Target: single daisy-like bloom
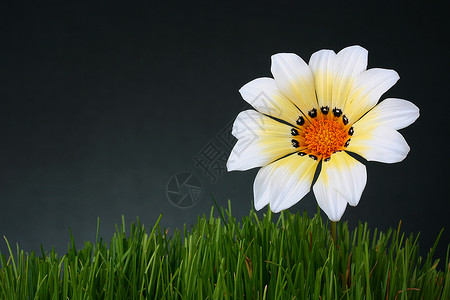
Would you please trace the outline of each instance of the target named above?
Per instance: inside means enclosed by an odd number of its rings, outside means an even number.
[[[333,222],[341,219],[347,205],[357,206],[367,180],[366,167],[346,152],[354,152],[369,161],[392,163],[403,161],[410,149],[402,135],[397,131],[413,123],[419,117],[419,109],[409,101],[392,98],[385,99],[377,105],[381,96],[398,81],[399,75],[393,70],[376,68],[367,69],[368,51],[360,46],[350,46],[337,53],[330,50],[320,50],[312,55],[308,64],[297,55],[289,53],[281,53],[272,56],[271,72],[274,78],[258,78],[244,85],[239,91],[245,101],[257,109],[240,112],[234,123],[232,133],[238,140],[231,153],[227,163],[228,171],[249,169],[261,166],[254,183],[254,206],[257,211],[269,204],[272,211],[279,212],[294,205],[309,192],[317,168],[321,166],[320,173],[313,187],[313,191],[320,207]]]

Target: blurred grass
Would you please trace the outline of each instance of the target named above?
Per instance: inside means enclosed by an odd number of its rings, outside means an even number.
[[[209,217],[199,217],[197,224],[188,231],[185,227],[170,236],[158,226],[161,216],[149,233],[139,221],[132,223],[127,233],[124,218],[108,244],[99,238],[99,225],[95,243],[86,242],[82,249],[76,250],[72,235],[67,254],[59,256],[53,251],[37,255],[33,252],[25,253],[17,247],[14,252],[5,238],[10,253],[0,253],[0,299],[294,299],[450,299],[449,246],[445,262],[432,258],[441,233],[426,258],[419,257],[418,236],[405,236],[399,228],[384,233],[374,229],[371,233],[367,224],[361,224],[351,232],[346,223],[339,222],[337,244],[332,242],[328,231],[319,214],[310,219],[306,214],[282,212],[276,222],[270,210],[260,219],[253,211],[239,222],[232,216],[230,204],[227,210],[219,209],[219,217],[214,217],[213,207]]]

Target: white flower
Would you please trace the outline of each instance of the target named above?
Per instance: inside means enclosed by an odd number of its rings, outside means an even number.
[[[400,162],[408,155],[409,147],[402,135],[397,130],[412,124],[419,117],[419,109],[409,101],[391,98],[385,100],[376,105],[381,95],[394,85],[399,78],[396,71],[376,68],[366,70],[368,51],[360,46],[350,46],[336,53],[330,50],[321,50],[312,55],[308,65],[298,55],[286,53],[273,55],[271,70],[274,78],[258,78],[245,85],[239,90],[243,98],[257,110],[247,110],[240,113],[234,123],[232,133],[238,140],[227,162],[228,171],[249,169],[261,166],[254,183],[254,204],[257,211],[270,203],[270,209],[275,212],[289,208],[300,200],[309,192],[316,169],[322,161],[320,173],[313,187],[314,194],[320,207],[333,222],[341,219],[347,204],[354,206],[358,204],[367,180],[366,167],[346,152],[354,152],[367,160],[388,163]]]

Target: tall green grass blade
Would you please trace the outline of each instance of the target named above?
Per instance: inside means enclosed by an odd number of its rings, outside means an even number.
[[[444,266],[439,265],[439,260],[433,257],[442,234],[442,230],[425,259],[419,256],[419,235],[406,236],[400,230],[401,224],[394,230],[390,229],[386,232],[370,230],[367,224],[360,224],[352,231],[344,221],[337,225],[337,240],[333,242],[319,213],[311,219],[305,214],[292,214],[286,211],[275,217],[269,210],[261,219],[252,210],[249,215],[238,221],[232,216],[230,201],[226,210],[218,207],[219,217],[215,218],[213,206],[208,217],[199,217],[197,223],[188,231],[185,227],[168,235],[168,231],[160,228],[161,215],[148,233],[139,220],[126,226],[124,215],[108,245],[101,239],[99,218],[97,222],[95,244],[87,242],[77,250],[71,231],[67,254],[60,257],[53,250],[45,254],[41,246],[41,256],[26,253],[17,246],[16,251],[12,250],[6,237],[7,254],[0,253],[0,299],[294,299],[416,299],[450,299],[450,275],[449,246]]]

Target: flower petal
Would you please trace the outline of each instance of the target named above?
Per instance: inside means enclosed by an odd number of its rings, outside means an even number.
[[[270,78],[258,78],[244,85],[239,91],[243,99],[253,106],[258,112],[265,114],[281,119],[290,123],[294,124],[301,114],[297,107],[285,96],[281,92],[276,84],[274,79]]]
[[[338,52],[334,60],[333,73],[333,82],[332,93],[331,108],[336,108],[343,109],[348,99],[353,83],[357,76],[367,68],[368,52],[367,50],[359,46],[351,46],[346,48],[345,48]]]
[[[237,117],[233,125],[232,133],[238,140],[231,153],[227,163],[227,167],[228,171],[239,170],[245,170],[266,165],[275,160],[291,153],[296,152],[291,143],[291,136],[290,132],[291,128],[287,125],[276,121],[254,110],[248,110],[240,113]]]
[[[330,99],[332,99],[333,75],[334,67],[334,60],[336,56],[335,52],[331,50],[321,50],[314,53],[310,58],[309,65],[313,73],[316,91],[319,107],[330,106]]]
[[[331,160],[322,164],[322,172],[324,172],[328,175],[330,186],[346,199],[350,205],[355,206],[358,204],[367,181],[367,176],[366,167],[361,163],[344,152],[339,152],[332,155]]]
[[[354,124],[354,134],[348,147],[347,150],[356,153],[360,155],[369,161],[375,161],[387,163],[394,163],[402,161],[407,155],[410,149],[407,143],[401,134],[392,128],[385,126],[379,126],[366,130],[359,130],[360,121]]]
[[[335,222],[340,220],[346,208],[347,204],[347,200],[334,189],[330,187],[329,177],[325,172],[321,172],[316,182],[313,187],[313,191],[319,206],[323,210],[330,220]]]
[[[315,94],[314,79],[310,68],[298,55],[290,53],[281,53],[272,56],[272,62],[271,71],[274,77],[276,83],[281,92],[285,95],[305,114],[313,108],[317,108],[317,103]]]
[[[276,213],[288,208],[294,205],[299,201],[309,192],[314,175],[318,162],[306,156],[301,156],[294,154],[274,162],[260,169],[255,179],[254,185],[255,209],[259,210],[270,202],[270,209]]]
[[[285,124],[281,123],[254,110],[247,110],[239,113],[233,125],[232,132],[233,136],[239,139],[249,136],[263,136],[282,137],[290,139],[291,136],[290,131],[291,127]]]
[[[350,122],[355,122],[364,114],[377,104],[382,94],[383,94],[388,90],[398,81],[399,77],[398,73],[393,70],[374,68],[366,71],[357,76],[344,109],[346,116],[349,118]]]
[[[388,98],[378,104],[358,121],[358,126],[359,130],[368,130],[376,126],[386,126],[398,130],[408,126],[414,122],[420,116],[419,108],[412,103],[406,100],[392,98]]]
[[[313,187],[313,190],[320,208],[325,212],[331,221],[338,221],[342,216],[348,203],[354,207],[358,204],[367,181],[366,167],[362,164],[344,152],[339,152],[332,155],[331,160],[322,164],[322,169],[318,178]]]

